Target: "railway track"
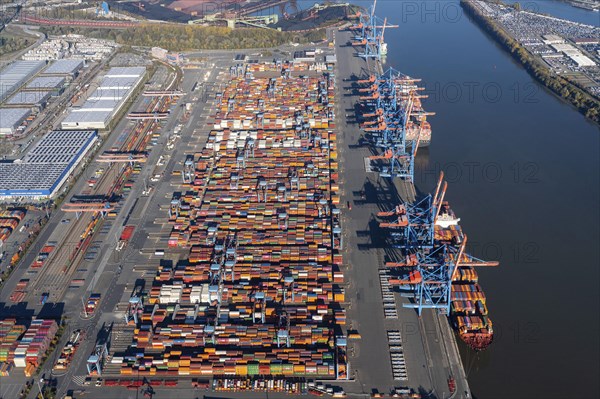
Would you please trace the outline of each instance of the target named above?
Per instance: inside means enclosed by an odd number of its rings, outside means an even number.
[[[103,220],[98,220],[99,214],[83,213],[75,222],[67,232],[65,238],[54,240],[59,242],[54,254],[37,274],[30,290],[26,293],[26,301],[34,301],[47,291],[50,295],[48,302],[59,302],[63,297],[80,263],[97,233],[102,228]],[[124,184],[132,174],[133,168],[129,165],[109,164],[90,195],[106,195],[108,199],[115,194],[119,194]],[[155,121],[145,120],[136,123],[129,134],[117,149],[124,152],[135,151],[144,151],[150,140],[152,132],[159,126]],[[156,97],[149,101],[145,108],[145,112],[166,112],[169,107],[169,99]],[[169,83],[169,88],[174,82]]]

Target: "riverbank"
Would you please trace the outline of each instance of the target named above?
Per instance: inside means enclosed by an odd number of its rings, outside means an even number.
[[[575,107],[584,115],[596,124],[600,125],[600,101],[589,94],[585,90],[564,78],[557,75],[525,48],[495,21],[483,14],[479,7],[477,7],[473,0],[460,0],[461,6],[470,17],[486,32],[496,39],[501,46],[513,56],[513,58],[520,62],[529,73],[540,83],[550,90],[556,95],[569,103]]]
[[[598,2],[594,3],[593,0],[564,0],[566,3],[574,7],[596,12],[599,11],[600,7],[600,2]]]

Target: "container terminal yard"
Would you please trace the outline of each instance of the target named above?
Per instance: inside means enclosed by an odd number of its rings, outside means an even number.
[[[474,266],[495,266],[464,253],[467,239],[444,196],[447,188],[442,176],[428,197],[416,193],[411,181],[418,149],[436,137],[427,117],[425,96],[419,95],[418,80],[391,69],[384,73],[380,61],[386,21],[376,21],[373,8],[370,18],[363,16],[350,29],[330,30],[322,51],[336,54],[335,61],[317,67],[309,62],[241,53],[258,60],[240,62],[239,54],[225,51],[204,52],[206,63],[184,73],[160,63],[141,79],[133,78],[123,110],[94,110],[93,93],[86,103],[94,116],[90,122],[114,126],[82,166],[82,172],[33,245],[2,287],[0,337],[0,397],[17,397],[31,377],[56,387],[57,395],[95,398],[178,397],[293,397],[303,394],[339,397],[471,397],[452,328],[473,348],[480,351],[492,342],[493,328]],[[14,208],[1,214],[9,230],[17,228],[25,213]],[[86,122],[85,111],[65,115],[67,123]],[[106,80],[129,71],[120,69],[106,73]],[[352,45],[361,34],[366,45]],[[28,397],[38,394],[34,385]]]

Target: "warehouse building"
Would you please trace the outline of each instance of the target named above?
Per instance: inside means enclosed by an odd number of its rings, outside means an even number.
[[[0,102],[7,98],[11,94],[17,90],[28,80],[46,65],[46,61],[15,61],[0,71]]]
[[[316,58],[315,59],[315,54],[316,54],[315,50],[299,50],[294,52],[293,57],[295,62],[314,62]]]
[[[544,35],[542,36],[543,40],[544,43],[548,45],[558,44],[565,43],[565,41],[561,36],[552,34],[547,34],[549,35]]]
[[[596,65],[596,63],[588,57],[583,54],[580,50],[569,44],[555,44],[550,46],[558,52],[562,52],[574,62],[576,63],[578,67],[592,67]]]
[[[85,61],[77,59],[61,59],[56,61],[55,61],[50,65],[45,70],[41,72],[41,75],[56,76],[61,76],[69,78],[74,78],[85,65]]]
[[[0,136],[12,135],[12,134],[16,133],[17,129],[26,119],[31,113],[31,108],[0,108]]]
[[[100,82],[98,86],[81,107],[73,109],[61,123],[62,129],[107,129],[112,119],[121,109],[143,79],[146,71],[145,67],[116,67],[110,69]]]
[[[36,111],[42,110],[46,105],[51,95],[50,91],[43,91],[40,90],[36,91],[20,91],[11,97],[5,102],[5,106],[29,107]]]
[[[580,53],[568,54],[567,55],[572,61],[576,63],[578,67],[592,67],[596,66],[596,62],[591,59],[583,54],[579,52]]]
[[[92,130],[70,131],[58,131],[49,131],[22,159],[11,162],[0,163],[0,199],[18,199],[22,196],[26,199],[38,199],[51,198],[56,194],[79,163],[85,156],[97,140],[97,133]]]

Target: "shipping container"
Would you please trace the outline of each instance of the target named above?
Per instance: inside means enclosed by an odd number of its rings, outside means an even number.
[[[123,355],[120,372],[125,376],[140,375],[242,376],[250,379],[216,379],[218,389],[262,389],[300,392],[299,386],[284,388],[282,381],[264,376],[336,378],[336,362],[346,362],[341,349],[335,346],[335,330],[345,324],[343,277],[340,241],[334,237],[334,214],[339,204],[339,194],[336,133],[331,129],[332,108],[335,104],[333,81],[320,74],[306,79],[277,77],[232,78],[219,97],[214,123],[205,147],[193,156],[194,166],[180,175],[187,179],[171,203],[167,216],[172,227],[167,246],[188,248],[187,260],[173,265],[159,264],[152,286],[147,289],[146,304],[135,329],[131,350],[137,354],[135,359]],[[275,64],[260,64],[259,70],[277,71]],[[164,256],[164,249],[156,249],[154,255]],[[295,71],[309,67],[294,64]]]

